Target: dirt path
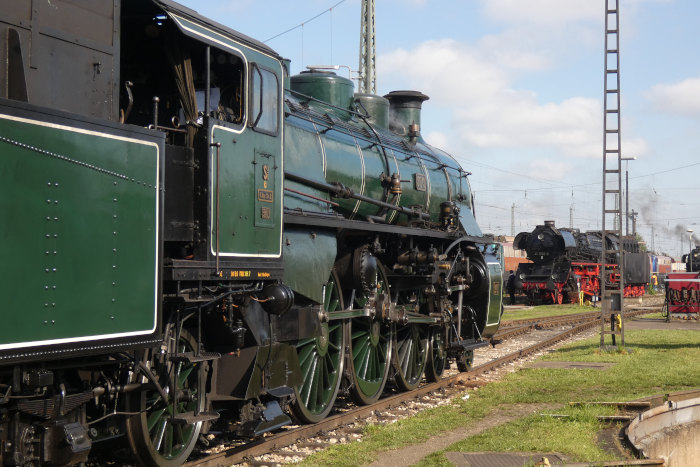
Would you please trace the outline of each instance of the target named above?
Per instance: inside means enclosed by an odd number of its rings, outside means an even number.
[[[410,446],[404,448],[380,453],[376,461],[370,464],[369,467],[404,466],[413,465],[428,455],[446,448],[452,444],[492,428],[529,415],[535,413],[552,410],[561,406],[552,404],[517,404],[507,406],[491,414],[474,426],[462,428],[432,437],[424,443]]]

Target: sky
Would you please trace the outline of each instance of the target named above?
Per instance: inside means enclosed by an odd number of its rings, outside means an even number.
[[[422,133],[428,143],[450,152],[470,173],[477,220],[483,231],[503,236],[530,230],[547,219],[559,226],[586,230],[601,229],[605,14],[605,0],[376,0],[377,93],[383,95],[394,90],[419,90],[431,98],[423,104]],[[637,158],[622,164],[629,181],[629,209],[639,212],[636,229],[651,250],[676,257],[689,250],[689,229],[700,235],[700,2],[693,0],[619,0],[622,156]],[[339,74],[355,78],[359,63],[361,0],[181,0],[187,7],[265,43],[292,62],[292,75],[304,70],[307,65],[340,65]]]

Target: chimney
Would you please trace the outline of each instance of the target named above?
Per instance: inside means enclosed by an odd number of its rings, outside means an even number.
[[[420,117],[422,105],[424,101],[430,98],[419,91],[393,91],[384,96],[390,103],[390,130],[399,136],[407,137],[413,142],[423,139],[420,136]]]

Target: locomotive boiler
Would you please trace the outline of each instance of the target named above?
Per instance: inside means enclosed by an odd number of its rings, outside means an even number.
[[[414,390],[424,378],[437,381],[450,363],[468,370],[474,349],[486,345],[498,328],[502,311],[502,249],[475,221],[467,172],[448,154],[427,144],[421,136],[421,106],[428,97],[416,91],[398,91],[382,96],[354,94],[352,81],[318,69],[289,77],[289,63],[268,46],[169,0],[23,1],[0,0],[0,64],[0,191],[3,315],[0,349],[0,464],[14,465],[99,463],[104,451],[111,461],[145,465],[178,465],[186,461],[206,432],[251,439],[295,421],[315,422],[329,415],[341,391],[364,405],[377,401],[388,384],[399,390]]]
[[[539,225],[531,232],[521,232],[515,237],[513,245],[515,249],[525,250],[531,263],[520,263],[517,270],[514,287],[528,296],[529,301],[533,303],[538,300],[555,304],[568,303],[578,303],[580,292],[589,298],[600,296],[601,257],[604,240],[607,251],[613,251],[607,255],[606,262],[613,271],[607,278],[608,285],[620,280],[620,274],[615,271],[620,261],[620,256],[624,256],[624,292],[626,297],[643,295],[650,276],[649,259],[646,253],[640,252],[638,242],[633,238],[623,237],[621,242],[617,235],[609,234],[604,239],[600,231],[581,232],[577,229],[557,228],[554,221],[545,221],[543,225]],[[624,255],[619,254],[624,249]]]

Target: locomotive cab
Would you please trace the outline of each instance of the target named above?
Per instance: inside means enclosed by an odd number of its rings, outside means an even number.
[[[241,272],[279,277],[281,251],[282,213],[282,146],[281,113],[283,70],[278,56],[265,45],[213,23],[205,22],[192,11],[166,1],[143,2],[127,0],[123,3],[120,118],[124,122],[153,128],[166,133],[165,174],[165,219],[164,232],[166,267],[174,279],[200,279],[208,267],[203,264],[193,268],[193,261],[215,263],[218,275],[240,274],[239,258],[250,260],[256,267]]]

